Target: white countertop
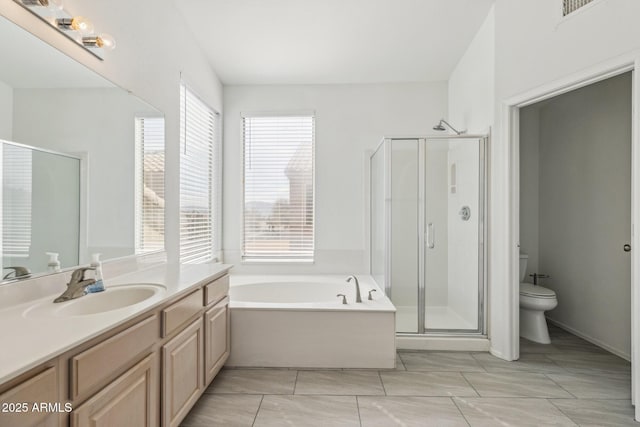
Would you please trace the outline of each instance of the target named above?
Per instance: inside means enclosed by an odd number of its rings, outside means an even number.
[[[164,303],[168,300],[182,294],[186,295],[190,290],[213,276],[218,276],[230,269],[232,265],[215,264],[179,265],[175,264],[164,264],[110,278],[105,278],[104,283],[108,293],[110,286],[141,283],[149,283],[163,286],[163,290],[148,299],[133,305],[101,313],[77,316],[55,316],[29,315],[28,310],[36,304],[53,300],[61,292],[54,292],[36,299],[9,307],[0,309],[0,384],[5,382],[139,315]]]

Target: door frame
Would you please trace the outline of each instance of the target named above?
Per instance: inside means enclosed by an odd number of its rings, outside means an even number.
[[[506,330],[505,353],[501,355],[504,359],[513,360],[519,359],[519,294],[511,284],[519,282],[519,199],[520,193],[519,172],[519,114],[521,108],[606,79],[627,72],[632,71],[632,95],[631,190],[631,233],[630,240],[632,247],[631,260],[631,344],[632,384],[632,404],[640,394],[640,355],[636,348],[640,343],[640,270],[640,233],[635,233],[635,225],[640,223],[640,119],[640,52],[634,52],[598,64],[594,66],[505,100],[500,107],[500,118],[503,124],[501,136],[506,143],[503,147],[507,150],[509,187],[504,208],[508,210],[507,248],[508,262],[501,266],[501,277],[508,279],[508,283],[501,284],[506,296],[506,320],[511,327]],[[635,418],[640,422],[640,405],[635,405]]]

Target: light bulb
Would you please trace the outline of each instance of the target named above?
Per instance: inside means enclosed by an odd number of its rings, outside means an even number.
[[[102,48],[106,50],[111,50],[115,49],[116,43],[114,38],[108,34],[104,33],[97,36],[90,36],[82,38],[83,45],[86,47],[95,47]]]
[[[91,34],[94,28],[92,22],[87,19],[81,16],[77,16],[72,18],[70,27],[74,30],[78,31],[82,34]]]
[[[96,42],[97,46],[106,50],[114,50],[116,46],[116,42],[113,36],[109,35],[110,34],[103,33],[98,36]]]

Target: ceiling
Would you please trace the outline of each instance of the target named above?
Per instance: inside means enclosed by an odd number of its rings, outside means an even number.
[[[447,79],[482,24],[494,0],[174,0],[188,26],[216,72],[224,84],[324,84],[439,81]]]

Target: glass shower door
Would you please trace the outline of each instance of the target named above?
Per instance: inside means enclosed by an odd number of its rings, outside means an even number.
[[[481,303],[483,264],[482,254],[484,207],[483,200],[484,194],[482,138],[450,138],[446,139],[427,139],[425,146],[424,193],[424,246],[423,250],[424,268],[424,332],[451,331],[479,332],[481,324]]]

